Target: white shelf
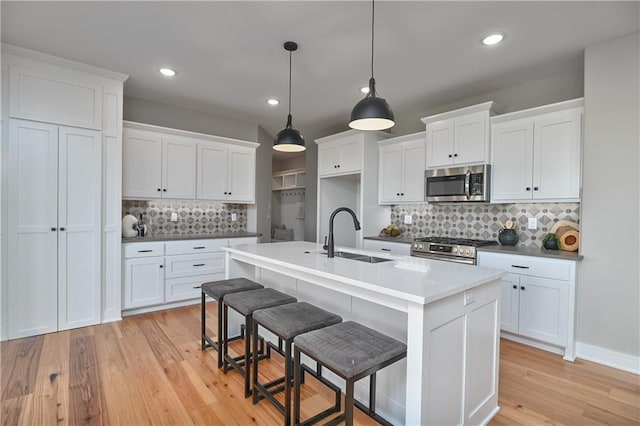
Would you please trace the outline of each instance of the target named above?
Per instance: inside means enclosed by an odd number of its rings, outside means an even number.
[[[272,190],[277,191],[281,190],[298,189],[305,188],[306,169],[294,169],[290,170],[282,171],[273,173],[272,178]]]

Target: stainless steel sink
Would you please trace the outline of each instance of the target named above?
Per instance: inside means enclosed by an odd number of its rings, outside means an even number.
[[[339,251],[335,253],[335,257],[339,257],[349,259],[355,260],[367,263],[380,263],[389,261],[393,261],[395,259],[384,258],[366,255],[347,252]]]

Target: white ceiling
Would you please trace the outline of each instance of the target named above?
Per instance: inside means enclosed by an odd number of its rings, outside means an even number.
[[[288,55],[281,46],[285,40],[297,41],[300,49],[293,55],[293,124],[305,134],[323,135],[323,131],[346,128],[351,109],[362,96],[359,90],[369,79],[371,3],[367,1],[215,2],[21,2],[1,1],[2,41],[130,75],[124,94],[259,124],[273,136],[284,127],[287,113]],[[480,2],[380,1],[376,3],[376,54],[375,75],[380,95],[389,101],[399,120],[410,108],[428,108],[583,67],[583,48],[639,29],[639,2]],[[507,34],[504,43],[488,49],[480,43],[482,36],[498,30]],[[159,66],[175,67],[179,74],[171,81],[157,74]],[[264,101],[273,95],[283,101],[279,107],[268,107]]]

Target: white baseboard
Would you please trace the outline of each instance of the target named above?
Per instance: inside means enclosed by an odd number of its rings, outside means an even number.
[[[640,376],[640,357],[631,355],[592,345],[580,342],[576,342],[577,357],[635,374]]]

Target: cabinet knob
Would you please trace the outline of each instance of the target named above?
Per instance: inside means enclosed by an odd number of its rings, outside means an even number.
[[[157,191],[160,192],[161,190],[161,188],[157,188]]]
[[[159,265],[159,268],[163,268],[164,266],[163,265]]]
[[[519,287],[517,285],[513,285],[513,289],[517,289]]]
[[[227,195],[227,192],[225,190],[224,195]]]
[[[397,193],[397,196],[400,196],[400,193]]]
[[[525,290],[525,286],[521,286],[520,288],[523,292]]]
[[[535,188],[534,186],[534,191],[538,191],[539,189],[540,188],[536,186]]]
[[[337,165],[337,168],[340,168],[340,165]]]
[[[165,188],[164,187],[163,192],[167,192],[167,189]]]
[[[531,188],[530,187],[526,187],[526,191],[531,191]]]
[[[59,230],[61,231],[65,231],[66,229],[63,227],[62,226]]]
[[[55,232],[57,228],[53,227],[52,226],[51,231]]]
[[[458,157],[458,154],[456,153],[455,152],[454,157]]]
[[[229,192],[228,191],[228,195],[231,195],[233,193]]]
[[[451,158],[452,158],[452,154],[449,154],[448,157]]]
[[[401,196],[404,196],[404,193],[400,193]]]

